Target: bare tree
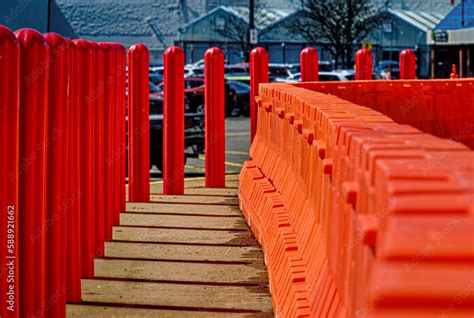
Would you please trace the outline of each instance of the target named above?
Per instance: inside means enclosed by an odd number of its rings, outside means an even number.
[[[291,26],[292,31],[300,34],[310,43],[319,44],[331,52],[335,59],[337,65],[342,65],[347,68],[352,67],[352,60],[353,46],[365,39],[371,32],[383,23],[387,16],[386,10],[389,0],[380,1],[376,4],[374,0],[306,0],[305,7],[303,11],[301,19],[297,19]]]
[[[242,19],[234,16],[231,16],[226,20],[225,27],[217,29],[218,34],[226,38],[229,42],[233,43],[237,43],[240,47],[241,51],[244,53],[245,59],[248,63],[249,59],[249,56],[251,48],[248,37],[249,29],[248,23]]]

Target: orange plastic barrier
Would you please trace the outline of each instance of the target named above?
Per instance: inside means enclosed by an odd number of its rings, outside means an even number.
[[[474,97],[474,80],[470,79],[447,80],[414,80],[339,82],[299,83],[294,86],[333,95],[360,105],[367,106],[388,116],[398,123],[411,125],[425,132],[444,138],[450,138],[465,144],[474,149]]]
[[[263,248],[268,269],[275,313],[279,317],[472,317],[474,313],[474,152],[461,143],[427,134],[411,126],[400,124],[374,109],[374,100],[367,108],[331,95],[314,92],[324,85],[318,83],[292,84],[261,84],[258,98],[258,120],[257,131],[250,151],[251,159],[245,163],[240,176],[239,199],[246,220]],[[365,91],[367,82],[354,82],[358,90]],[[464,97],[472,99],[472,86],[467,87]],[[391,109],[382,104],[379,109]],[[472,85],[466,80],[462,86]]]

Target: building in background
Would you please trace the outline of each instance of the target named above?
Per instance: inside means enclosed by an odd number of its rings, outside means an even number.
[[[238,5],[243,6],[248,5],[248,0],[56,0],[57,4],[78,37],[95,41],[120,42],[127,47],[135,43],[145,43],[149,48],[152,62],[161,63],[164,50],[177,42],[179,28],[205,15],[220,5]],[[294,3],[283,0],[256,0],[256,5],[263,7],[269,7],[282,9],[295,7]]]
[[[472,62],[474,54],[474,0],[464,0],[464,3],[459,3],[440,21],[429,35],[427,39],[432,51],[431,68],[432,72],[431,76],[435,78],[449,78],[452,64],[457,66],[458,72],[461,77],[470,77],[474,76],[474,67]]]
[[[244,6],[219,6],[206,14],[180,28],[178,38],[178,44],[184,48],[187,58],[187,62],[195,62],[203,58],[204,51],[211,46],[220,46],[226,54],[227,63],[235,63],[245,61],[245,47],[248,43],[247,35],[249,27],[249,8]],[[266,47],[269,52],[270,62],[297,62],[300,50],[306,44],[303,38],[296,36],[281,24],[291,19],[297,11],[286,9],[272,9],[258,6],[255,11],[255,27],[257,31],[258,45]],[[282,28],[284,32],[277,32]]]
[[[51,0],[0,0],[0,25],[4,25],[13,30],[17,30],[23,28],[31,28],[39,31],[43,33],[50,32],[55,32],[70,38],[75,38],[77,37],[75,33],[72,29],[69,23],[57,5],[55,1]]]
[[[425,78],[430,76],[431,49],[427,41],[427,37],[435,27],[452,8],[448,0],[426,1],[392,0],[387,8],[388,17],[385,23],[378,29],[373,32],[369,38],[364,41],[366,45],[373,49],[376,62],[383,60],[393,60],[398,61],[400,51],[407,48],[415,49],[418,59],[418,77]],[[240,34],[244,36],[248,26],[249,15],[247,6],[220,6],[185,25],[179,29],[178,43],[186,50],[188,63],[202,59],[203,53],[209,46],[219,46],[225,51],[229,63],[240,61],[244,58],[242,45],[238,44],[241,39],[234,37],[232,33]],[[278,9],[270,9],[266,7],[257,6],[255,12],[255,21],[258,34],[258,45],[266,48],[269,52],[270,62],[275,63],[298,63],[300,50],[306,46],[312,46],[317,49],[321,60],[331,61],[333,56],[319,43],[309,43],[298,34],[294,34],[291,27],[295,19],[301,18],[303,6]],[[238,26],[240,32],[230,32]]]
[[[376,61],[398,61],[400,52],[404,49],[413,49],[417,56],[417,74],[418,78],[428,78],[430,75],[431,51],[426,39],[429,34],[431,34],[432,30],[443,18],[443,14],[434,12],[415,11],[387,8],[388,17],[385,23],[371,35],[368,40],[373,49],[374,57]]]
[[[185,50],[187,63],[201,60],[206,49],[211,46],[218,46],[224,49],[228,63],[236,63],[244,60],[242,37],[246,40],[249,15],[248,0],[1,0],[0,5],[0,22],[14,30],[23,27],[30,27],[43,32],[54,31],[70,38],[82,38],[96,41],[121,42],[127,47],[135,43],[144,43],[150,48],[152,63],[161,63],[164,50],[174,44],[182,45]],[[376,62],[382,60],[398,60],[398,53],[405,48],[413,48],[418,55],[418,77],[428,77],[432,75],[446,78],[446,74],[433,71],[433,64],[438,69],[444,69],[446,64],[459,63],[459,53],[466,61],[461,68],[467,76],[472,69],[468,58],[472,52],[472,46],[458,44],[473,36],[467,24],[464,30],[457,30],[447,21],[457,21],[460,0],[455,0],[455,6],[451,5],[449,0],[391,0],[387,9],[389,16],[386,22],[368,38],[363,42],[373,48]],[[331,61],[333,56],[318,43],[308,43],[299,35],[292,32],[291,27],[294,20],[299,18],[304,6],[304,0],[255,0],[255,16],[258,44],[268,49],[271,63],[298,63],[299,53],[304,46],[313,46],[319,51],[320,59]],[[232,25],[237,25],[240,37],[229,37],[226,33]],[[472,0],[465,0],[466,10],[472,14]],[[449,34],[447,42],[441,42],[443,33]],[[373,0],[384,4],[386,0]]]

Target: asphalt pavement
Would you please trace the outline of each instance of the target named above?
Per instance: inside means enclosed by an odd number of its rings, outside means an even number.
[[[248,152],[250,145],[250,119],[245,117],[240,117],[236,118],[227,118],[225,123],[226,131],[226,174],[235,174],[239,173],[243,162],[249,158]],[[205,155],[200,155],[200,158],[188,158],[185,165],[185,177],[200,177],[204,176]],[[156,168],[152,168],[151,181],[157,181],[162,180],[162,175]]]

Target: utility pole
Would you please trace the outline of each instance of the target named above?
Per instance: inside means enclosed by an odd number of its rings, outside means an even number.
[[[255,13],[254,0],[249,0],[249,24],[247,38],[247,44],[249,45],[246,45],[244,50],[248,50],[247,52],[243,52],[245,57],[245,61],[248,62],[250,61],[250,53],[252,49],[253,49],[255,44],[257,44],[257,31],[255,28]]]
[[[254,4],[254,0],[249,0],[249,29],[251,30],[255,28],[254,21],[254,9],[255,11]]]
[[[48,0],[48,5],[47,22],[47,33],[52,32],[52,0]]]
[[[249,0],[249,24],[248,41],[250,49],[251,50],[257,42],[258,40],[258,36],[255,27],[255,5],[254,0]]]

